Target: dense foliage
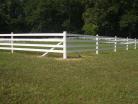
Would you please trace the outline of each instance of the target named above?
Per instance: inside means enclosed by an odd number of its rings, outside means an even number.
[[[113,35],[121,36],[138,37],[136,34],[138,33],[138,0],[0,0],[0,33],[8,33],[12,31],[15,32],[61,32],[64,30],[74,33],[83,33],[95,35],[97,33],[101,35],[115,36]]]

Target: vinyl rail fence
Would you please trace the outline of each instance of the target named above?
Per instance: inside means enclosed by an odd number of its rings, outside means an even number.
[[[44,56],[48,54],[49,53],[59,53],[63,54],[63,59],[66,59],[67,58],[66,45],[66,34],[68,33],[64,32],[62,33],[37,33],[21,34],[12,34],[14,33],[8,34],[0,34],[0,50],[10,50],[12,54],[13,53],[15,52],[13,51],[25,51],[38,52],[42,52],[45,53],[40,56]]]
[[[68,34],[67,37],[68,35],[67,44],[67,52],[69,53],[80,52],[91,51],[89,52],[95,51],[96,54],[99,54],[100,51],[105,51],[112,50],[113,52],[117,52],[117,49],[122,49],[129,50],[129,48],[131,48],[136,49],[137,45],[137,41],[136,37],[135,39],[129,39],[128,37],[126,38],[122,38],[116,37],[118,36],[113,37],[97,36],[99,35],[93,36],[88,35],[72,34]]]
[[[36,52],[40,52],[42,53],[41,58],[49,53],[60,53],[63,55],[63,59],[65,59],[67,58],[67,54],[71,53],[86,52],[90,52],[94,51],[97,55],[101,51],[105,51],[112,50],[113,52],[117,52],[118,49],[122,49],[129,50],[129,48],[137,49],[137,39],[122,38],[116,37],[118,36],[113,37],[97,36],[99,35],[94,36],[88,35],[74,34],[70,34],[65,31],[62,33],[36,33],[18,34],[13,34],[15,33],[7,34],[0,34],[0,50],[10,50],[12,54],[15,51],[25,51]]]

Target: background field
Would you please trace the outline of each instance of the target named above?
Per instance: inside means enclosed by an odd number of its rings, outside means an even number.
[[[65,60],[60,59],[58,55],[49,55],[49,57],[39,58],[38,54],[26,53],[22,53],[16,52],[12,55],[8,52],[0,52],[0,104],[137,104],[138,100],[138,50],[131,50],[127,51],[121,50],[116,53],[110,52],[100,52],[103,54],[96,55],[93,53],[81,53],[80,55],[76,54],[71,54],[69,59]]]

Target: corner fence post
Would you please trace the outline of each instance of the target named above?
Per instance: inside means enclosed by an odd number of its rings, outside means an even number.
[[[67,59],[67,32],[65,30],[63,33],[63,59]]]
[[[99,37],[97,33],[96,38],[96,53],[98,56],[99,52]]]
[[[115,40],[114,45],[114,52],[118,51],[117,50],[117,36],[115,36],[115,38],[114,42]]]
[[[135,37],[135,40],[134,45],[135,43],[134,48],[135,49],[137,49],[137,42]]]
[[[11,32],[11,51],[12,55],[14,51],[13,48],[13,32]]]
[[[126,49],[128,52],[128,36],[126,42],[127,40]]]

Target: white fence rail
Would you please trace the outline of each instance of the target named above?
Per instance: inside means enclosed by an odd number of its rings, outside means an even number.
[[[137,41],[136,39],[122,38],[116,37],[118,36],[112,37],[105,37],[96,35],[96,36],[85,35],[77,34],[68,34],[65,32],[61,33],[38,33],[20,34],[13,34],[15,33],[7,34],[0,34],[0,50],[10,50],[12,54],[15,51],[27,51],[36,52],[40,52],[44,53],[40,56],[44,56],[48,54],[49,53],[59,53],[63,54],[63,59],[66,59],[68,53],[81,52],[82,52],[91,51],[89,52],[95,51],[96,54],[99,54],[100,51],[111,50],[115,52],[117,52],[118,49],[122,49],[129,50],[130,47],[134,47],[132,48],[135,49],[137,48]]]

